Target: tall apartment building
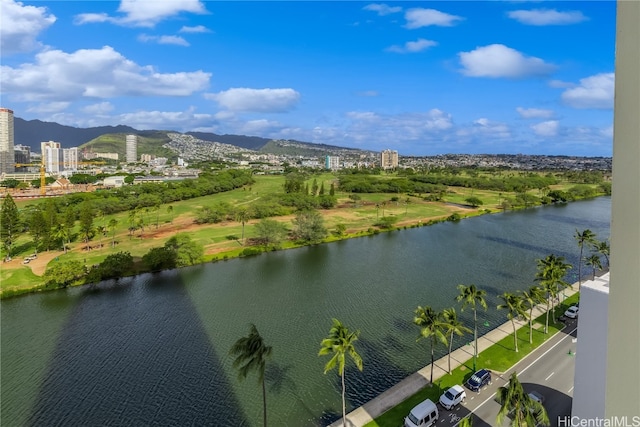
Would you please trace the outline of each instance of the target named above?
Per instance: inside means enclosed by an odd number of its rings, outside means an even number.
[[[78,169],[78,148],[76,147],[69,148],[63,149],[63,169],[67,171],[74,171]]]
[[[62,152],[61,145],[59,142],[50,141],[46,142],[41,142],[42,161],[45,167],[45,171],[49,173],[56,173],[60,172],[62,163]]]
[[[4,108],[0,108],[0,173],[11,173],[15,172],[14,143],[14,115],[12,110]]]
[[[133,163],[137,162],[137,135],[126,135],[126,163]]]
[[[339,165],[340,165],[338,156],[331,156],[327,155],[325,158],[325,169],[330,170],[335,170],[339,169]]]
[[[381,169],[392,169],[398,167],[399,162],[398,161],[398,152],[395,150],[391,150],[387,149],[382,151],[380,156],[381,164]]]
[[[18,144],[14,145],[14,149],[15,163],[18,164],[27,164],[31,163],[31,155],[30,146]]]

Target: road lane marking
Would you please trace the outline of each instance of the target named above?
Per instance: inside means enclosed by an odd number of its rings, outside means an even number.
[[[574,387],[572,386],[568,391],[568,393],[571,393],[573,391]]]
[[[549,376],[545,378],[545,381],[549,380],[550,377],[554,375],[555,372],[552,372]]]

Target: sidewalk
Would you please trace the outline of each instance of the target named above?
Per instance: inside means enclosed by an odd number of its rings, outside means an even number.
[[[346,415],[346,426],[351,427],[361,427],[373,420],[410,397],[429,384],[431,363],[423,368],[407,377],[397,384],[379,395],[375,398]],[[513,328],[510,321],[508,321],[478,338],[478,354],[504,338],[513,335]],[[460,366],[473,357],[473,346],[464,345],[451,353],[451,366],[452,370]],[[448,354],[434,362],[434,383],[448,372]],[[565,289],[564,293],[565,297],[570,297],[578,291],[578,282]],[[534,318],[546,313],[546,304],[541,304],[535,308],[533,313]],[[333,423],[328,427],[342,427],[342,418]],[[517,328],[528,325],[528,321],[515,321]]]

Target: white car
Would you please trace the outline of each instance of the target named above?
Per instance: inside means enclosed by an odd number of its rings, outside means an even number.
[[[440,397],[439,402],[445,409],[449,410],[464,401],[466,397],[466,391],[459,385],[455,385],[450,388]]]
[[[574,305],[570,307],[565,311],[564,316],[568,317],[569,318],[574,319],[578,317],[578,315],[579,307]]]

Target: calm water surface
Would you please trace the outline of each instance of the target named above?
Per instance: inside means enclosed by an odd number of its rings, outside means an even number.
[[[609,237],[610,197],[494,215],[287,251],[103,283],[98,286],[70,289],[9,299],[1,302],[1,426],[261,426],[262,397],[255,375],[240,383],[227,354],[234,341],[248,332],[248,323],[254,323],[274,352],[266,373],[270,424],[277,426],[312,426],[329,424],[341,412],[339,379],[335,372],[323,375],[324,358],[316,357],[321,339],[328,333],[333,316],[362,333],[357,347],[364,360],[364,373],[347,368],[349,408],[362,404],[427,363],[429,350],[425,342],[416,343],[418,329],[411,323],[416,305],[430,305],[437,309],[454,306],[458,283],[474,283],[488,292],[489,311],[481,314],[482,333],[505,321],[504,312],[496,312],[497,294],[533,286],[537,260],[553,252],[575,265],[579,251],[572,234],[590,228],[601,240]],[[463,312],[463,320],[471,320],[471,311]],[[577,267],[569,280],[577,281]]]

